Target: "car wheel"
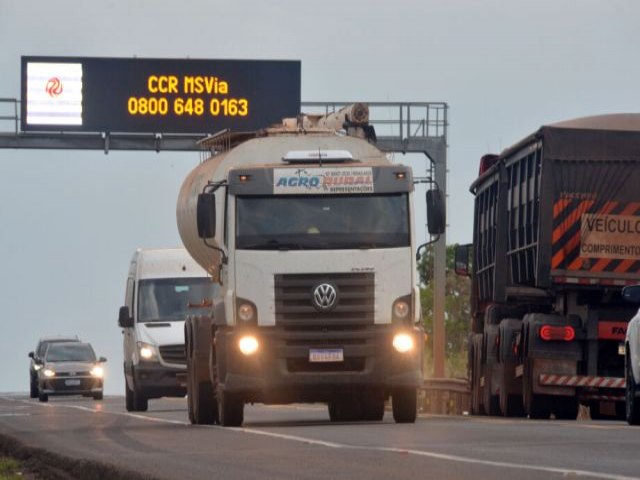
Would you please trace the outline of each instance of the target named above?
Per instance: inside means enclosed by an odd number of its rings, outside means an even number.
[[[103,392],[98,392],[100,393],[93,393],[93,399],[97,401],[103,400]]]
[[[40,402],[48,402],[48,395],[43,393],[39,393],[38,398]]]
[[[35,382],[32,378],[30,381],[30,398],[38,398],[39,395],[37,383],[37,379]]]

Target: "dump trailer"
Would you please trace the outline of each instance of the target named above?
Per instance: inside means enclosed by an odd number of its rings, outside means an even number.
[[[348,130],[356,129],[363,116],[361,111],[337,116],[338,129],[309,118],[294,119],[251,135],[225,134],[209,141],[214,154],[194,169],[185,180],[178,198],[177,217],[180,235],[189,254],[220,283],[220,295],[214,299],[210,314],[189,317],[185,326],[188,379],[187,383],[189,415],[192,424],[242,425],[245,403],[326,402],[331,421],[383,419],[386,398],[391,397],[393,416],[398,423],[416,421],[416,392],[423,382],[422,362],[423,332],[420,323],[419,293],[415,284],[416,268],[413,216],[413,185],[411,168],[393,163],[369,141],[366,127],[356,137],[335,132],[348,123]]]
[[[635,309],[622,301],[621,288],[640,280],[640,114],[617,114],[582,118],[545,126],[498,155],[486,155],[481,159],[479,177],[470,187],[475,199],[473,245],[459,247],[456,253],[456,271],[471,275],[471,332],[469,342],[469,374],[472,391],[471,413],[495,415],[576,419],[580,403],[590,406],[591,418],[624,418],[624,341],[627,324]]]

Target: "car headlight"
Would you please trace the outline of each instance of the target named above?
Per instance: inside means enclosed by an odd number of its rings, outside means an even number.
[[[154,346],[143,342],[137,342],[138,350],[139,354],[142,359],[149,360],[153,359],[156,355],[156,351]]]
[[[257,352],[259,348],[259,343],[256,337],[252,335],[246,335],[241,337],[238,343],[239,348],[242,354],[249,356]]]
[[[414,341],[413,336],[406,333],[399,333],[394,336],[393,341],[393,347],[400,353],[406,353],[414,349]]]
[[[38,364],[34,364],[34,369],[36,372],[43,368],[42,365]]]
[[[90,372],[91,376],[95,377],[96,378],[103,378],[104,374],[104,370],[102,366],[98,365],[95,365]]]
[[[55,376],[55,372],[53,369],[49,368],[45,368],[43,371],[44,376],[50,378]]]

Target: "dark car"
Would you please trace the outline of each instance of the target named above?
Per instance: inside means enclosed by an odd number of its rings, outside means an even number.
[[[39,340],[36,349],[28,354],[31,359],[29,368],[30,388],[30,398],[38,398],[38,371],[41,367],[42,363],[42,359],[48,347],[51,343],[62,342],[80,342],[79,338],[76,336],[53,336],[51,337],[44,337]]]
[[[77,342],[56,342],[49,345],[42,359],[41,367],[38,371],[38,397],[41,402],[47,402],[49,395],[76,395],[91,396],[96,400],[103,400],[103,383],[104,371],[102,365],[107,359],[103,357],[97,359],[94,351],[89,343]]]

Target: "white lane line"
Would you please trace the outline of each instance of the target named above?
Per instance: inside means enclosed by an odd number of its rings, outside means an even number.
[[[25,416],[29,416],[32,414],[28,413],[0,413],[0,417],[8,417]]]
[[[215,425],[202,425],[198,427],[219,429],[223,431],[231,431],[275,438],[311,445],[316,445],[329,448],[406,454],[448,461],[502,468],[517,469],[560,474],[566,476],[573,476],[611,480],[640,480],[640,477],[636,477],[592,471],[551,467],[536,465],[507,462],[500,462],[446,454],[423,450],[407,449],[392,447],[354,445],[319,440],[307,437],[282,434],[249,428],[232,428]],[[175,424],[189,426],[189,422],[180,421],[123,412],[115,412],[74,405],[56,404],[42,404],[24,400],[16,400],[7,398],[7,400],[54,408],[58,407],[73,408],[93,413],[103,413],[126,416],[159,423]]]

